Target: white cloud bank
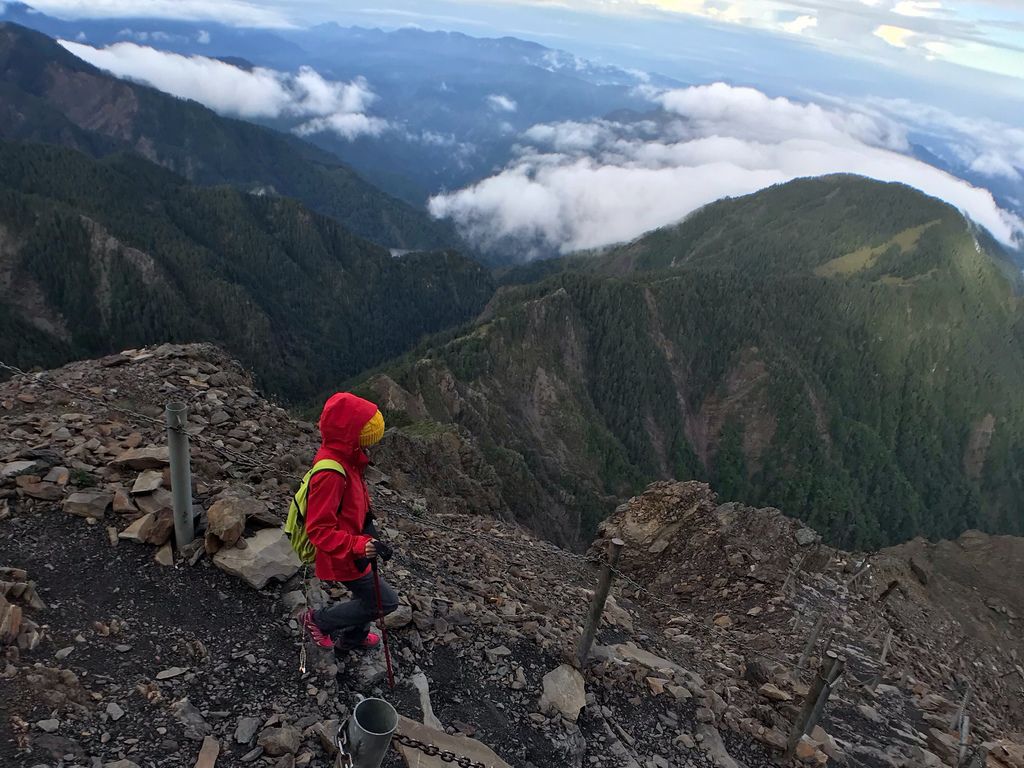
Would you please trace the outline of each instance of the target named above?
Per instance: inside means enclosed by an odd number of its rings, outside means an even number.
[[[296,75],[259,67],[246,70],[216,59],[199,56],[185,56],[131,43],[119,43],[100,49],[62,39],[61,45],[78,57],[117,76],[142,81],[172,95],[197,101],[220,113],[246,118],[295,117],[306,120],[294,129],[302,135],[331,131],[348,140],[361,135],[378,135],[389,127],[388,121],[365,114],[375,97],[365,80],[357,79],[351,82],[328,81],[311,68],[302,67]]]
[[[1024,221],[998,207],[991,194],[907,155],[908,141],[899,125],[882,117],[771,98],[756,90],[718,84],[663,92],[654,96],[666,113],[662,123],[567,122],[534,126],[523,135],[525,145],[516,160],[498,174],[462,190],[433,197],[429,205],[434,216],[452,218],[466,235],[484,245],[513,237],[567,252],[631,240],[644,232],[676,222],[694,210],[723,197],[743,195],[795,178],[849,172],[884,181],[902,182],[956,206],[1007,244],[1024,232]]]

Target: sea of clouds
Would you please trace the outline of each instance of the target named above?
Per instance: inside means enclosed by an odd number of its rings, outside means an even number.
[[[718,83],[646,94],[660,110],[635,123],[604,120],[540,124],[525,131],[513,160],[497,173],[466,188],[434,196],[428,204],[433,215],[452,219],[469,238],[484,247],[513,239],[541,245],[538,251],[572,252],[630,240],[647,231],[676,222],[698,208],[723,197],[743,195],[795,178],[849,172],[883,181],[902,182],[956,206],[1006,244],[1018,243],[1024,231],[1024,221],[999,207],[991,193],[910,156],[907,125],[879,109],[861,109],[772,98],[755,89]],[[973,167],[1005,175],[1016,170],[988,150],[977,154]]]

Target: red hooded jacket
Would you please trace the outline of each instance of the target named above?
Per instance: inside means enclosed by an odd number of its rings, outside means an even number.
[[[316,549],[315,572],[318,578],[331,581],[353,581],[364,575],[370,566],[360,568],[355,561],[365,557],[365,546],[373,537],[364,534],[369,505],[369,496],[363,475],[369,460],[359,444],[359,436],[362,429],[378,410],[375,404],[349,393],[338,393],[328,398],[321,415],[319,425],[323,442],[314,460],[333,459],[346,468],[346,477],[334,471],[322,471],[315,474],[310,483],[306,516],[306,533]]]

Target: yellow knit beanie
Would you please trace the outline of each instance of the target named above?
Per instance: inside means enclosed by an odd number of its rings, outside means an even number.
[[[360,432],[359,441],[361,447],[366,448],[376,444],[382,439],[385,429],[385,425],[383,417],[379,409],[365,425]]]

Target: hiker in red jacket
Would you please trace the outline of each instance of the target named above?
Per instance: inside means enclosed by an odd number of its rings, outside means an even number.
[[[342,581],[352,594],[352,599],[303,614],[303,625],[317,644],[325,648],[336,646],[340,650],[377,647],[380,637],[369,632],[370,622],[379,615],[371,562],[374,558],[389,559],[391,547],[378,540],[363,472],[370,461],[364,449],[379,442],[384,432],[384,419],[373,403],[349,393],[337,393],[326,401],[319,423],[322,439],[315,461],[332,458],[344,467],[345,475],[335,471],[322,471],[314,474],[310,482],[306,515],[306,533],[316,549],[315,573],[323,581]],[[380,596],[385,615],[398,607],[397,596],[392,587],[380,579]]]

